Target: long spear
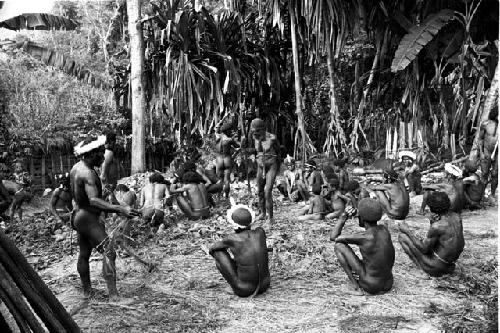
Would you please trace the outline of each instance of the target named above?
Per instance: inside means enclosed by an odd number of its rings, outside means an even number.
[[[246,139],[246,144],[248,144],[249,140],[248,136],[249,130],[249,126],[248,124],[247,129],[245,132],[244,119],[246,119],[246,107],[242,113],[240,109],[240,115],[239,113],[240,119],[240,129],[242,133]],[[249,195],[251,195],[251,188],[249,176],[248,165],[248,153],[246,149],[244,149],[245,167],[247,183],[247,186]]]

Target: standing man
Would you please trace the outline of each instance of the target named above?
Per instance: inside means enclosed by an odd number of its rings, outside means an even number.
[[[275,135],[266,131],[265,122],[261,119],[257,118],[252,120],[250,128],[254,142],[254,148],[247,148],[249,153],[256,153],[257,157],[258,170],[257,173],[257,182],[260,213],[257,218],[259,220],[266,220],[266,213],[269,218],[270,223],[274,223],[273,212],[273,202],[272,191],[277,173],[279,169],[280,159],[280,145]]]
[[[479,151],[481,166],[481,170],[483,178],[483,182],[487,184],[489,176],[491,172],[491,196],[495,197],[495,193],[498,185],[498,166],[497,162],[498,150],[498,133],[497,129],[498,125],[498,106],[495,106],[490,112],[489,119],[481,124],[479,138]]]
[[[223,179],[223,189],[226,200],[229,198],[230,186],[230,178],[231,172],[233,167],[232,148],[238,148],[239,146],[237,142],[234,138],[233,122],[224,124],[221,128],[218,124],[215,129],[216,133],[215,135],[216,141],[216,149],[217,153],[216,158],[216,172],[219,179]]]
[[[115,202],[114,193],[112,192],[116,189],[117,182],[120,178],[120,166],[119,162],[114,153],[116,142],[116,137],[115,133],[110,132],[106,134],[105,152],[104,155],[104,160],[101,167],[101,173],[100,177],[104,188],[103,198],[111,202]]]
[[[103,255],[103,275],[106,281],[110,299],[116,299],[118,295],[116,287],[115,250],[109,245],[109,238],[105,231],[105,225],[101,218],[101,212],[116,213],[129,217],[139,214],[129,206],[113,205],[102,199],[102,183],[95,169],[104,161],[104,147],[106,140],[106,136],[100,136],[96,139],[89,138],[76,145],[74,149],[75,155],[81,159],[73,167],[70,173],[70,183],[75,205],[73,213],[73,224],[78,234],[79,254],[77,267],[82,283],[85,297],[91,296],[91,288],[89,266],[89,259],[94,247]]]
[[[427,203],[433,215],[430,219],[430,227],[426,237],[423,241],[419,239],[414,235],[405,222],[401,223],[399,227],[400,232],[399,241],[403,249],[413,262],[417,265],[425,272],[431,276],[438,277],[443,275],[452,273],[455,268],[455,264],[463,250],[464,244],[462,222],[459,214],[450,211],[450,198],[443,192],[436,191],[429,194]]]
[[[58,220],[61,226],[70,220],[72,209],[73,211],[72,200],[72,196],[70,186],[70,182],[69,173],[61,174],[56,176],[56,180],[60,186],[56,189],[55,189],[51,199],[50,208],[51,212]]]

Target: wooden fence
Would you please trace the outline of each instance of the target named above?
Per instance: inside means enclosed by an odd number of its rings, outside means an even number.
[[[54,188],[56,185],[54,177],[57,174],[69,172],[73,166],[79,160],[72,154],[56,154],[44,155],[36,155],[32,156],[27,159],[25,167],[32,177],[32,190],[35,192],[43,192],[44,189],[49,187]],[[146,164],[147,170],[158,170],[163,172],[166,171],[170,162],[171,158],[157,153],[148,153],[146,156]],[[124,156],[118,156],[119,161],[121,161],[126,176],[130,175],[131,167],[131,156],[129,153]]]

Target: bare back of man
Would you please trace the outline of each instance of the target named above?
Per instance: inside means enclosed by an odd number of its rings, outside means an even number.
[[[483,176],[483,182],[486,184],[491,173],[491,190],[492,196],[495,196],[495,192],[497,188],[498,182],[498,109],[496,106],[495,109],[491,110],[489,115],[489,119],[482,124],[481,125],[479,137],[480,143],[479,142],[480,162],[481,169]]]
[[[143,218],[144,221],[151,222],[156,225],[163,222],[164,216],[164,200],[168,195],[168,188],[166,184],[156,183],[150,183],[145,185],[141,192],[141,202]]]
[[[409,212],[409,194],[404,184],[401,180],[398,180],[393,183],[381,185],[374,188],[373,189],[379,200],[385,213],[391,218],[394,219],[401,220],[405,219]]]
[[[208,197],[205,185],[203,184],[188,183],[184,185],[180,188],[174,191],[185,194],[179,195],[176,199],[179,207],[188,218],[194,220],[208,218],[210,214],[208,201]]]
[[[357,290],[358,285],[365,291],[371,294],[383,293],[388,291],[392,288],[393,282],[392,268],[394,264],[395,257],[395,253],[390,234],[387,228],[383,225],[376,225],[382,214],[382,208],[376,206],[381,204],[372,199],[362,199],[358,205],[359,211],[360,226],[364,226],[366,230],[363,232],[345,236],[339,235],[347,219],[345,217],[340,219],[331,236],[331,239],[335,240],[335,252],[344,270]],[[354,244],[358,246],[361,253],[362,259],[358,258],[354,251],[348,244]],[[371,219],[366,221],[364,218]]]
[[[436,221],[431,224],[426,238],[423,242],[416,238],[405,224],[400,225],[400,232],[399,241],[402,246],[404,251],[409,255],[410,259],[429,275],[434,276],[440,276],[454,272],[455,264],[464,248],[464,243],[462,223],[460,216],[454,212],[450,212],[442,216]]]
[[[270,284],[270,275],[268,265],[268,257],[265,232],[259,227],[254,230],[246,230],[230,235],[221,241],[214,244],[210,249],[210,254],[216,259],[216,266],[226,280],[230,285],[236,295],[243,297],[247,297],[253,294],[259,294],[265,292],[268,288]],[[233,255],[234,261],[230,256],[227,250],[230,250]]]

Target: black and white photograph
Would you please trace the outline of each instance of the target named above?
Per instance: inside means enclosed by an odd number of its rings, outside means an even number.
[[[498,212],[499,0],[9,0],[0,2],[0,333],[88,332],[137,333],[203,332],[212,333],[379,333],[498,333]]]

